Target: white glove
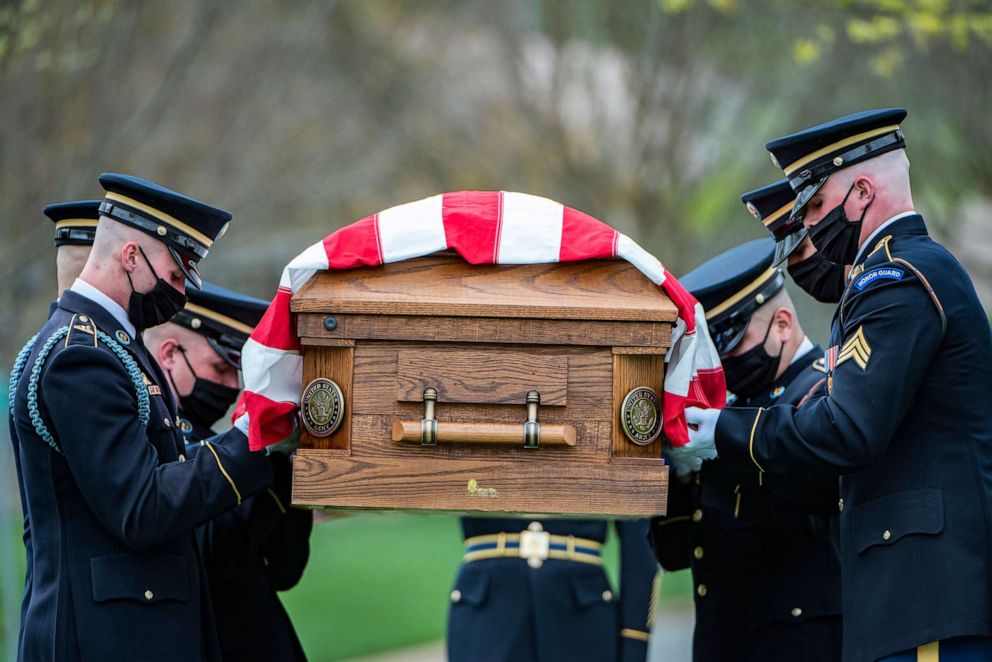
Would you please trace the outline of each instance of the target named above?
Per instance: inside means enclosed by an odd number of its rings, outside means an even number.
[[[704,460],[711,460],[717,457],[715,446],[715,431],[716,421],[719,415],[719,410],[711,409],[687,408],[686,413],[687,424],[697,427],[689,427],[689,441],[685,446],[669,448],[668,454],[678,476],[683,476],[700,470]]]

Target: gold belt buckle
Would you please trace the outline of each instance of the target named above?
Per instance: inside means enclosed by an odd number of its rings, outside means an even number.
[[[545,560],[549,557],[550,545],[550,533],[544,530],[539,522],[532,522],[526,531],[522,531],[520,535],[519,552],[520,557],[527,560],[528,565],[533,568],[540,568]]]

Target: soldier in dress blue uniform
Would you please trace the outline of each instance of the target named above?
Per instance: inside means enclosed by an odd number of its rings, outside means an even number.
[[[601,549],[607,534],[608,521],[542,519],[464,518],[465,556],[452,590],[447,639],[449,659],[453,662],[485,660],[489,662],[559,660],[607,662],[613,660],[628,662],[645,660],[652,617],[650,608],[658,569],[647,540],[648,520],[616,521],[620,549],[620,595],[615,596],[602,566]]]
[[[313,520],[312,511],[290,508],[291,466],[285,454],[271,453],[275,478],[273,486],[203,525],[199,531],[223,659],[243,661],[306,660],[305,655],[292,624],[275,592],[295,587],[303,572],[309,556],[309,539]],[[205,441],[216,434],[211,428],[230,408],[238,397],[242,347],[265,312],[269,303],[204,282],[199,290],[190,290],[188,303],[170,322],[145,331],[145,342],[179,399],[179,426],[185,438],[188,458],[194,457]]]
[[[992,412],[992,332],[967,273],[947,250],[930,238],[922,217],[914,211],[902,123],[907,113],[902,108],[857,113],[770,142],[767,146],[798,194],[791,216],[802,220],[817,251],[836,264],[854,264],[833,321],[829,348],[826,353],[827,395],[800,406],[736,407],[721,411],[689,409],[691,451],[701,457],[717,453],[724,465],[735,470],[757,470],[767,476],[838,477],[845,660],[992,659]]]
[[[231,218],[228,213],[138,178],[106,173],[99,178],[106,191],[92,253],[80,277],[60,296],[58,309],[18,356],[12,374],[14,442],[20,469],[21,494],[30,529],[30,589],[25,607],[18,658],[28,660],[135,660],[220,659],[205,574],[194,534],[194,528],[271,484],[272,470],[264,455],[248,453],[244,419],[232,432],[216,438],[188,462],[170,386],[142,344],[140,331],[168,320],[185,302],[185,282],[199,283],[196,267]]]
[[[812,486],[778,477],[765,477],[755,471],[735,471],[718,461],[705,463],[700,472],[671,481],[668,516],[652,521],[654,543],[662,568],[672,571],[692,567],[696,619],[692,658],[697,662],[732,660],[739,662],[836,661],[841,657],[840,568],[832,533],[836,531],[836,479]],[[713,258],[679,279],[705,309],[710,333],[721,356],[732,401],[744,406],[767,406],[774,403],[797,404],[818,394],[826,378],[821,349],[805,336],[784,284],[784,274],[772,264],[777,244],[768,238],[747,242]],[[794,195],[787,185],[744,194],[750,209],[774,223],[776,214],[788,215]],[[696,466],[684,466],[675,449],[669,453],[678,474],[688,474]]]

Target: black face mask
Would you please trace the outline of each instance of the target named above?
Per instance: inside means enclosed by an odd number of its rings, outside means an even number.
[[[810,256],[799,262],[788,266],[788,272],[795,282],[805,291],[819,301],[825,303],[838,303],[841,299],[846,284],[845,265],[832,262],[818,252],[814,252]]]
[[[844,208],[847,200],[854,188],[852,184],[843,201],[836,207],[826,214],[821,221],[809,229],[809,235],[813,244],[821,255],[828,260],[841,265],[852,264],[857,255],[861,226],[865,215],[871,203],[866,206],[860,219],[853,221],[847,218]]]
[[[784,348],[784,341],[777,356],[772,356],[767,353],[764,346],[771,329],[771,320],[764,338],[761,343],[737,356],[729,356],[722,360],[724,372],[728,389],[741,398],[750,398],[769,389],[774,382]]]
[[[170,372],[169,378],[178,397],[181,412],[193,423],[204,428],[209,428],[228,411],[237,398],[240,390],[198,377],[187,357],[184,349],[180,347],[179,350],[191,373],[195,377],[194,387],[188,395],[179,396]]]
[[[132,291],[129,301],[128,312],[129,319],[139,332],[151,327],[157,326],[168,321],[178,312],[183,309],[187,301],[187,296],[170,285],[158,276],[144,252],[139,245],[139,250],[152,273],[156,279],[156,283],[152,290],[142,293],[135,290],[129,273],[126,272]]]

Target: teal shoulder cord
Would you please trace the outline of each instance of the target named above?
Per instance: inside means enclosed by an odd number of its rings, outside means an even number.
[[[32,367],[28,384],[27,405],[32,424],[36,432],[52,449],[61,454],[62,452],[51,433],[45,425],[39,411],[37,394],[38,384],[44,364],[48,355],[56,343],[69,333],[69,327],[63,327],[53,333],[42,347]],[[150,405],[148,391],[137,363],[118,342],[104,332],[97,330],[96,335],[122,362],[134,386],[138,404],[139,422],[146,427],[150,418]],[[18,358],[21,370],[17,371],[18,364],[16,361],[14,368],[18,373],[23,369],[27,356],[23,349]],[[37,336],[30,341],[29,345],[33,345]],[[16,383],[13,374],[11,383]]]
[[[11,403],[10,408],[13,409],[13,400],[17,385],[26,363],[39,334],[35,334],[22,348],[17,355],[11,371],[9,383],[8,396]]]

